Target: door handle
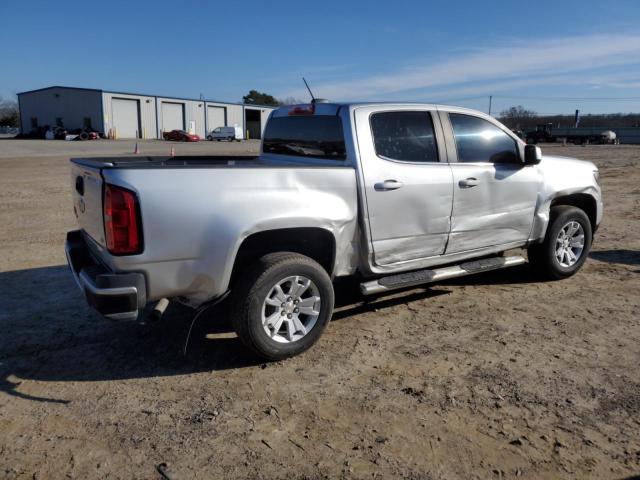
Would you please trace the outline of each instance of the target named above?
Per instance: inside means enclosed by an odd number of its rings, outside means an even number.
[[[386,181],[375,183],[374,187],[376,191],[384,191],[395,190],[401,188],[403,185],[403,183],[395,180],[384,180]]]
[[[459,181],[459,186],[462,188],[471,188],[478,185],[479,183],[477,179],[473,177],[470,177]]]

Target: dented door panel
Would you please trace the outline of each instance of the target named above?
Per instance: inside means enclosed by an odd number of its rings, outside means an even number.
[[[539,174],[537,168],[514,165],[487,164],[483,165],[463,164],[452,164],[454,183],[454,201],[451,232],[446,253],[455,253],[478,248],[527,240],[532,227],[539,187]],[[477,178],[477,185],[470,188],[459,185],[469,178]]]

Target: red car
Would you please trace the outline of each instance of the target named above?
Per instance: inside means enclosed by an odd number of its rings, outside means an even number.
[[[200,141],[200,137],[197,135],[189,133],[183,130],[174,130],[172,131],[163,133],[163,138],[166,140],[177,141],[196,142]]]

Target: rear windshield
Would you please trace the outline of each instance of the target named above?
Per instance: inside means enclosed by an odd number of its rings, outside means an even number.
[[[264,133],[263,152],[269,153],[320,158],[330,160],[345,160],[346,152],[341,119],[337,116],[320,115],[314,116],[305,116],[272,117],[268,122]]]

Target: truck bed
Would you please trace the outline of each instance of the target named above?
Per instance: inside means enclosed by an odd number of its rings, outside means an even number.
[[[317,228],[336,233],[337,259],[350,255],[357,224],[357,187],[355,170],[350,164],[334,165],[323,159],[311,164],[279,161],[265,155],[252,157],[222,156],[145,157],[137,156],[72,159],[71,178],[76,218],[90,251],[112,272],[139,272],[145,275],[147,300],[181,296],[200,301],[223,294],[228,287],[234,257],[242,241],[255,232],[292,228]],[[135,255],[110,254],[107,250],[104,222],[103,199],[105,183],[127,189],[136,195],[139,206],[140,227],[143,250]],[[335,273],[351,267],[341,259]]]

